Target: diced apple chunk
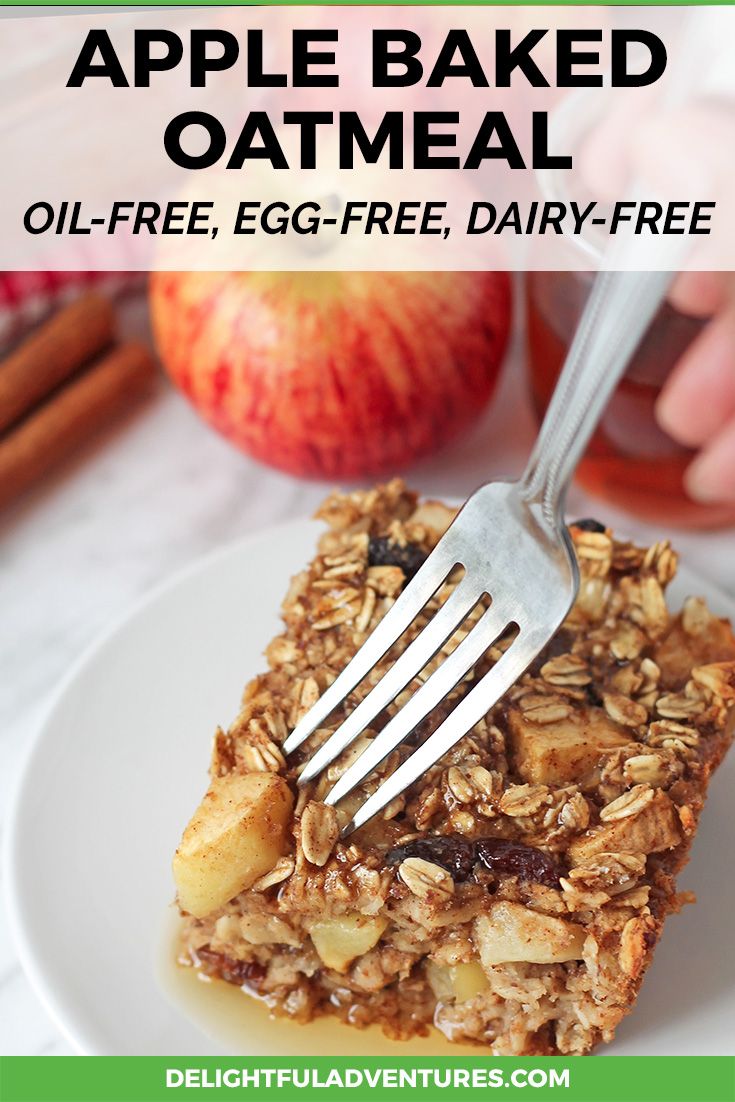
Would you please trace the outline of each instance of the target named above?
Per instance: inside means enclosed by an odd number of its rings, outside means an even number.
[[[173,862],[173,870],[181,909],[200,919],[222,906],[272,868],[285,851],[287,830],[293,807],[293,798],[285,779],[273,773],[258,772],[246,774],[232,773],[215,779],[185,830]]]
[[[326,967],[341,972],[345,972],[353,960],[372,949],[378,942],[387,925],[387,920],[380,917],[371,917],[359,914],[347,914],[333,918],[321,920],[312,925],[309,932],[313,943],[320,958]]]
[[[725,620],[721,620],[711,614],[702,600],[691,599],[686,603],[684,612],[673,619],[665,636],[658,642],[652,656],[661,670],[661,687],[673,692],[683,687],[691,675],[692,668],[717,662],[732,660],[735,656],[735,639],[731,625]]]
[[[441,502],[428,499],[420,504],[410,518],[411,523],[423,525],[434,530],[439,534],[443,534],[456,517],[457,509],[451,508]]]
[[[631,737],[630,732],[610,719],[602,709],[589,708],[582,712],[576,712],[567,718],[546,724],[535,723],[518,709],[509,710],[511,750],[516,770],[527,782],[557,785],[580,782],[595,768],[604,752],[627,744]]]
[[[580,864],[602,852],[625,853],[653,853],[668,850],[678,845],[681,840],[680,824],[676,808],[665,792],[657,792],[653,799],[637,814],[600,824],[574,841],[568,850],[572,864]]]
[[[491,906],[489,912],[479,915],[475,920],[473,928],[473,939],[483,965],[487,969],[498,964],[510,962],[555,963],[581,959],[586,934],[583,927],[572,922],[538,913],[518,903],[499,901]]]
[[[437,999],[441,1001],[453,1000],[458,1003],[464,1002],[489,989],[487,978],[480,964],[474,961],[450,965],[441,965],[429,960],[426,966],[428,981]]]

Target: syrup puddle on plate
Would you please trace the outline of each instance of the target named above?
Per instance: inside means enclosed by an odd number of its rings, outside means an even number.
[[[482,1048],[471,1045],[451,1044],[434,1028],[427,1037],[415,1037],[407,1041],[392,1041],[376,1026],[360,1029],[346,1025],[335,1017],[325,1016],[303,1025],[281,1018],[271,1018],[266,1006],[237,987],[221,981],[204,981],[195,970],[176,963],[176,943],[180,921],[172,909],[167,916],[159,947],[156,972],[158,981],[166,997],[192,1023],[225,1052],[232,1055],[283,1056],[307,1056],[330,1055],[410,1057],[419,1056],[482,1055]]]

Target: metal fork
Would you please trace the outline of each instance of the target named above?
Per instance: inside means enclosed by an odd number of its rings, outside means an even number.
[[[428,717],[510,627],[516,628],[515,638],[486,674],[460,699],[434,732],[367,798],[341,832],[345,837],[372,818],[445,755],[502,697],[553,637],[573,605],[579,586],[578,566],[563,516],[565,494],[573,472],[613,390],[668,288],[671,272],[606,272],[597,276],[525,473],[518,482],[495,482],[484,485],[471,496],[414,577],[348,665],[297,725],[282,747],[288,755],[302,744],[366,677],[414,621],[458,564],[464,568],[463,576],[446,601],[331,736],[313,755],[300,773],[299,784],[313,780],[346,750],[437,654],[481,599],[489,597],[491,602],[469,633],[380,731],[326,795],[325,802],[334,805],[351,792]]]

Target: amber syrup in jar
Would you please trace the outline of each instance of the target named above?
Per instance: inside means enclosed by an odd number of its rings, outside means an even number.
[[[735,523],[734,505],[706,505],[693,502],[684,491],[683,474],[695,453],[677,443],[659,427],[654,414],[655,403],[672,368],[701,329],[703,322],[681,314],[666,303],[658,312],[611,400],[576,472],[577,482],[592,494],[651,522],[686,527],[717,527]],[[539,272],[526,274],[527,348],[532,400],[539,422],[545,413],[594,276],[588,272]]]

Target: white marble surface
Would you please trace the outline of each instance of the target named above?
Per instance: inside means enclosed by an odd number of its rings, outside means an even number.
[[[83,648],[154,585],[208,550],[274,522],[311,513],[326,490],[323,484],[298,482],[242,457],[202,425],[182,399],[162,382],[152,401],[62,469],[56,477],[0,518],[0,810],[5,811],[9,794],[51,689]],[[533,423],[524,399],[521,351],[517,346],[508,358],[498,398],[480,424],[461,441],[410,471],[410,482],[430,494],[462,497],[488,477],[518,473],[533,437]],[[8,933],[4,911],[0,910],[0,1054],[63,1054],[71,1051],[46,1015],[19,966]],[[680,535],[676,542],[688,563],[735,593],[735,532]],[[574,493],[569,505],[573,515],[601,514],[643,539],[656,533]]]

